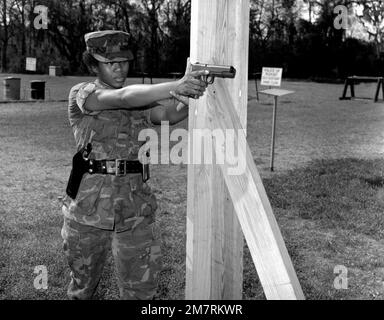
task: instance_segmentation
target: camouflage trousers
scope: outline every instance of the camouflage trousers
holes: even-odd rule
[[[152,228],[150,224],[141,223],[136,229],[119,232],[100,229],[90,226],[80,224],[73,220],[64,217],[64,222],[61,234],[64,241],[63,248],[71,270],[71,280],[67,292],[69,299],[91,299],[98,285],[109,251],[111,247],[114,260],[120,294],[120,298],[124,300],[148,300],[153,298],[156,292],[156,275],[161,268],[160,257],[160,242],[154,239]]]

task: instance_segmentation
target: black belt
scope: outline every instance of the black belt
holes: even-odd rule
[[[88,173],[93,174],[109,174],[117,176],[124,176],[130,174],[141,173],[143,178],[144,183],[149,179],[149,165],[144,165],[138,161],[120,160],[122,159],[110,160],[95,160],[89,159],[89,166]]]

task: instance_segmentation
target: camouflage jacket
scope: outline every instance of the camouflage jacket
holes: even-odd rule
[[[121,177],[111,175],[93,174],[85,174],[82,179],[78,193],[74,201],[67,196],[64,202],[63,212],[65,216],[82,224],[93,226],[102,229],[122,231],[131,229],[146,219],[149,223],[153,221],[154,213],[157,207],[156,200],[148,185],[142,182],[142,174],[130,174]],[[151,126],[149,119],[149,112],[140,110],[109,110],[93,112],[83,108],[87,97],[99,87],[107,87],[97,80],[93,82],[81,83],[72,88],[69,95],[68,114],[78,151],[88,143],[92,144],[92,152],[88,158],[99,160],[112,160],[116,159],[137,160],[139,150],[143,143],[138,141],[139,132]]]

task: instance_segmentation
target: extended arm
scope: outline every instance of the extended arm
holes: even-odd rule
[[[204,70],[194,72],[187,72],[183,78],[177,81],[151,85],[133,85],[118,89],[99,89],[89,96],[85,104],[85,109],[92,111],[97,111],[115,109],[128,109],[146,107],[157,101],[169,98],[171,97],[170,92],[171,90],[180,95],[201,97],[204,93],[207,85],[200,79],[203,76],[208,74],[208,72]]]

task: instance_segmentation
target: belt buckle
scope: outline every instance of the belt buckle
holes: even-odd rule
[[[115,175],[119,177],[120,176],[125,176],[126,174],[126,162],[125,160],[117,159],[115,161]],[[121,174],[120,169],[120,164],[123,163],[123,171]]]
[[[106,172],[109,174],[116,174],[116,161],[110,160],[106,160]]]

